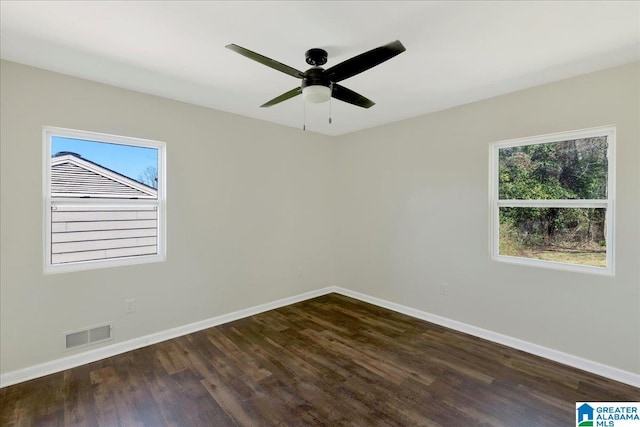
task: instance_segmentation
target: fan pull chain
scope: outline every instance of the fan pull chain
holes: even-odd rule
[[[303,125],[302,130],[305,131],[306,131],[306,103],[303,98]]]
[[[329,124],[332,124],[332,101],[330,97],[329,100],[329,118],[328,120]]]

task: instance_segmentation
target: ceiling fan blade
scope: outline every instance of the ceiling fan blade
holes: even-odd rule
[[[365,108],[369,108],[375,104],[374,102],[363,96],[345,87],[338,84],[333,84],[332,97],[345,102],[361,107]]]
[[[291,76],[298,78],[305,78],[305,73],[296,69],[286,65],[262,55],[237,45],[233,44],[225,45],[225,47],[248,58],[274,69],[282,72]]]
[[[356,56],[340,63],[325,70],[324,74],[333,82],[338,82],[358,74],[380,64],[405,51],[406,49],[398,39],[385,45],[371,50]]]
[[[265,104],[261,105],[261,107],[269,107],[271,106],[279,103],[296,96],[302,93],[302,91],[301,87],[298,87],[287,92],[265,103]]]

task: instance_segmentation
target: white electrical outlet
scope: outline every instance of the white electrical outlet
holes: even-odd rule
[[[443,282],[443,283],[440,284],[440,294],[445,296],[448,295],[448,284]]]
[[[136,310],[136,302],[135,298],[130,298],[132,299],[126,299],[125,302],[125,314],[127,314],[134,313]]]

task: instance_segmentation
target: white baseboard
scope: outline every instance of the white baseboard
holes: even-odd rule
[[[0,375],[0,388],[26,381],[103,359],[191,333],[278,308],[334,292],[334,287],[325,288],[274,301],[245,309],[207,319],[178,327],[110,345],[69,356]]]
[[[340,287],[328,287],[248,308],[186,325],[103,347],[0,375],[0,388],[26,381],[96,361],[198,331],[320,296],[334,292],[436,324],[520,350],[636,387],[640,387],[640,375],[545,347],[488,330],[375,297]]]
[[[433,314],[354,291],[345,288],[335,287],[334,292],[401,313],[471,335],[504,345],[519,350],[592,373],[617,381],[640,388],[640,375],[559,351],[522,340],[488,330]]]

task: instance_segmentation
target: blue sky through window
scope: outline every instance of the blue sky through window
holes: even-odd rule
[[[53,157],[58,153],[63,151],[72,152],[81,156],[85,159],[103,166],[135,180],[140,180],[140,178],[148,167],[158,168],[158,150],[154,148],[141,147],[76,139],[54,136],[52,140],[51,153]]]

